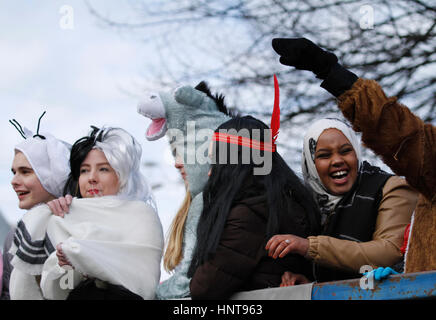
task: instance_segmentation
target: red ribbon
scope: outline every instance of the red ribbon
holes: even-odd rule
[[[217,141],[235,144],[247,147],[254,149],[275,152],[276,148],[276,146],[272,143],[266,143],[248,138],[240,136],[232,135],[220,132],[215,132],[213,137],[213,141]]]

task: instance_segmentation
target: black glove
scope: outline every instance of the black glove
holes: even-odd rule
[[[338,60],[335,54],[324,50],[319,47],[311,41],[305,38],[276,38],[272,40],[273,49],[280,55],[280,63],[302,70],[309,70],[316,74],[317,78],[325,79],[329,73],[332,66],[336,64]]]
[[[336,55],[330,52],[323,50],[311,41],[305,38],[276,38],[272,40],[273,49],[280,55],[280,63],[302,70],[309,70],[316,74],[317,78],[325,80],[320,85],[333,95],[337,97],[351,88],[354,83],[358,78],[355,74],[346,69],[338,63]]]

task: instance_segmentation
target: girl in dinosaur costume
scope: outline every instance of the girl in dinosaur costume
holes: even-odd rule
[[[207,157],[207,148],[213,132],[220,124],[230,119],[229,113],[224,104],[224,97],[220,95],[212,95],[206,84],[202,82],[194,88],[190,86],[180,87],[172,92],[147,93],[138,105],[138,112],[153,121],[146,132],[146,138],[151,141],[159,139],[166,134],[169,140],[174,155],[181,158],[186,172],[187,192],[183,205],[174,219],[170,232],[168,243],[164,258],[164,267],[174,271],[171,277],[158,286],[157,299],[170,299],[185,298],[190,296],[189,284],[191,279],[187,275],[196,241],[196,233],[198,221],[203,208],[203,198],[202,191],[207,181],[209,168],[209,164],[198,161],[196,154],[203,152]],[[195,133],[200,133],[205,132],[203,139],[198,139]]]

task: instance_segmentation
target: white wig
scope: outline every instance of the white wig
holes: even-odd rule
[[[101,141],[95,141],[95,147],[103,152],[112,168],[114,169],[118,177],[120,185],[118,196],[124,197],[133,200],[149,201],[155,207],[154,201],[149,187],[144,176],[140,171],[140,162],[142,151],[140,144],[127,132],[124,129],[111,127],[101,128],[96,135],[98,138],[101,134]]]

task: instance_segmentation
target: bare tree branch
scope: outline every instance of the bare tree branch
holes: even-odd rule
[[[262,115],[268,115],[271,110],[273,92],[272,75],[278,73],[282,95],[282,120],[292,122],[301,116],[312,115],[318,117],[334,110],[334,101],[319,89],[319,81],[307,72],[302,72],[281,66],[271,47],[271,39],[277,37],[306,37],[328,50],[333,51],[343,65],[360,76],[377,80],[389,95],[395,95],[409,102],[408,106],[426,120],[432,122],[436,121],[435,107],[436,103],[436,2],[429,0],[366,1],[358,0],[198,0],[182,0],[176,1],[158,0],[136,1],[134,7],[139,17],[137,21],[116,21],[101,14],[88,0],[87,4],[91,13],[108,26],[119,28],[131,33],[147,33],[165,59],[165,75],[160,78],[163,85],[170,85],[174,82],[190,82],[204,79],[213,84],[214,88],[232,96],[231,103],[239,108]],[[372,19],[373,28],[362,28],[362,22],[364,18]],[[373,17],[360,11],[368,4],[373,10]]]

